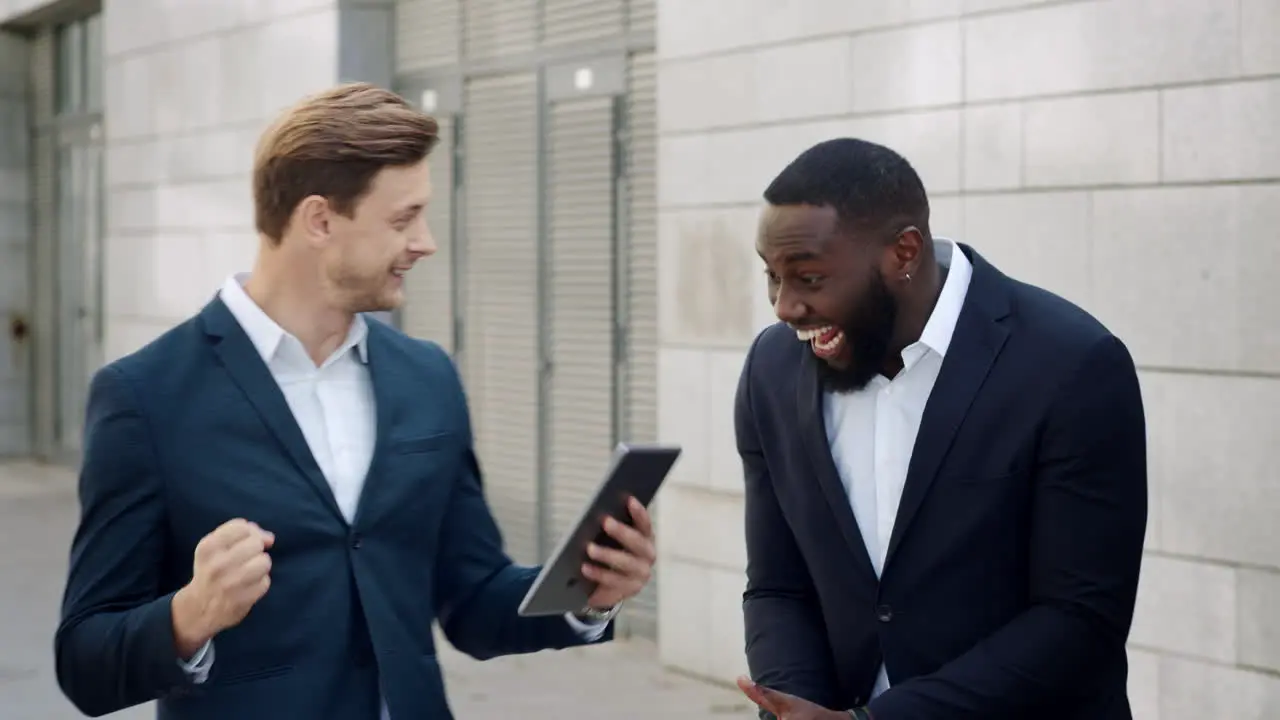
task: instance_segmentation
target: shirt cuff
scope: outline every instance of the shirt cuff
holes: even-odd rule
[[[586,623],[576,617],[571,613],[566,613],[564,617],[570,626],[581,636],[588,642],[594,642],[600,640],[604,635],[609,623],[608,621],[590,623]]]
[[[207,681],[215,659],[214,645],[210,639],[187,661],[178,660],[178,664],[195,684],[202,684]]]

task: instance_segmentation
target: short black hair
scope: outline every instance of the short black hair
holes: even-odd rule
[[[848,228],[880,233],[896,232],[906,225],[914,225],[928,237],[929,206],[926,191],[917,173],[906,159],[887,147],[856,138],[839,138],[822,142],[806,150],[781,171],[764,192],[764,199],[771,205],[798,205],[829,206],[835,209],[842,225]]]

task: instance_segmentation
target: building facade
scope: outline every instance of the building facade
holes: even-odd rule
[[[1129,344],[1140,366],[1150,431],[1151,513],[1139,608],[1132,635],[1131,696],[1139,719],[1172,720],[1220,713],[1260,718],[1280,713],[1280,534],[1269,521],[1280,511],[1280,480],[1273,458],[1280,425],[1280,330],[1270,306],[1280,295],[1267,281],[1280,270],[1280,49],[1280,6],[1273,0],[274,0],[235,3],[222,0],[0,0],[0,454],[75,458],[87,379],[100,364],[132,351],[203,306],[229,273],[249,268],[255,246],[248,179],[253,144],[270,116],[303,94],[349,79],[389,86],[442,120],[431,221],[442,250],[412,273],[407,306],[393,319],[409,333],[436,340],[454,353],[468,388],[488,493],[514,556],[525,562],[545,556],[598,480],[617,441],[680,442],[685,452],[657,506],[661,545],[657,591],[627,609],[628,631],[656,638],[665,664],[722,682],[745,670],[740,604],[744,581],[741,480],[732,431],[733,392],[748,343],[772,318],[752,242],[762,189],[805,146],[847,134],[887,143],[913,160],[933,197],[933,231],[968,242],[1008,273],[1058,292],[1095,313]]]

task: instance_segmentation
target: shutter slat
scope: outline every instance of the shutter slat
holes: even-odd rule
[[[613,298],[613,99],[605,97],[555,103],[550,110],[549,157],[550,262],[552,285],[549,289],[550,346],[553,372],[549,391],[551,535],[558,541],[573,525],[602,479],[613,449],[614,325]]]
[[[623,33],[626,14],[625,0],[543,0],[543,45],[554,46],[605,39],[619,36]]]
[[[628,0],[628,28],[633,33],[655,33],[657,17],[657,0]]]
[[[534,51],[537,43],[538,31],[537,0],[467,0],[464,13],[465,56],[472,60],[486,60]]]
[[[475,79],[467,83],[464,150],[466,197],[466,237],[464,337],[462,356],[486,495],[503,532],[507,550],[516,561],[530,565],[538,560],[537,486],[538,396],[537,173],[537,114],[536,75],[526,74]]]
[[[628,135],[625,169],[628,208],[627,277],[628,352],[625,379],[625,440],[631,442],[654,442],[657,437],[657,354],[658,334],[657,311],[656,106],[656,76],[654,54],[645,52],[630,58],[626,124]],[[657,579],[627,605],[628,627],[633,634],[656,639],[657,605]]]
[[[398,0],[395,7],[396,67],[398,73],[412,72],[454,65],[459,62],[461,40],[459,33],[463,0]]]
[[[440,141],[429,157],[433,189],[433,196],[427,210],[427,222],[438,248],[435,254],[421,259],[404,279],[405,300],[401,314],[402,328],[406,334],[438,343],[449,353],[453,353],[454,313],[452,291],[452,214],[451,210],[453,183],[453,122],[450,117],[438,118]]]

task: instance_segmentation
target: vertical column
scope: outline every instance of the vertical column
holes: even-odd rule
[[[31,341],[32,332],[30,271],[31,261],[31,197],[28,63],[29,43],[24,37],[0,30],[0,456],[26,454],[31,450],[31,417],[30,394],[32,358]]]

